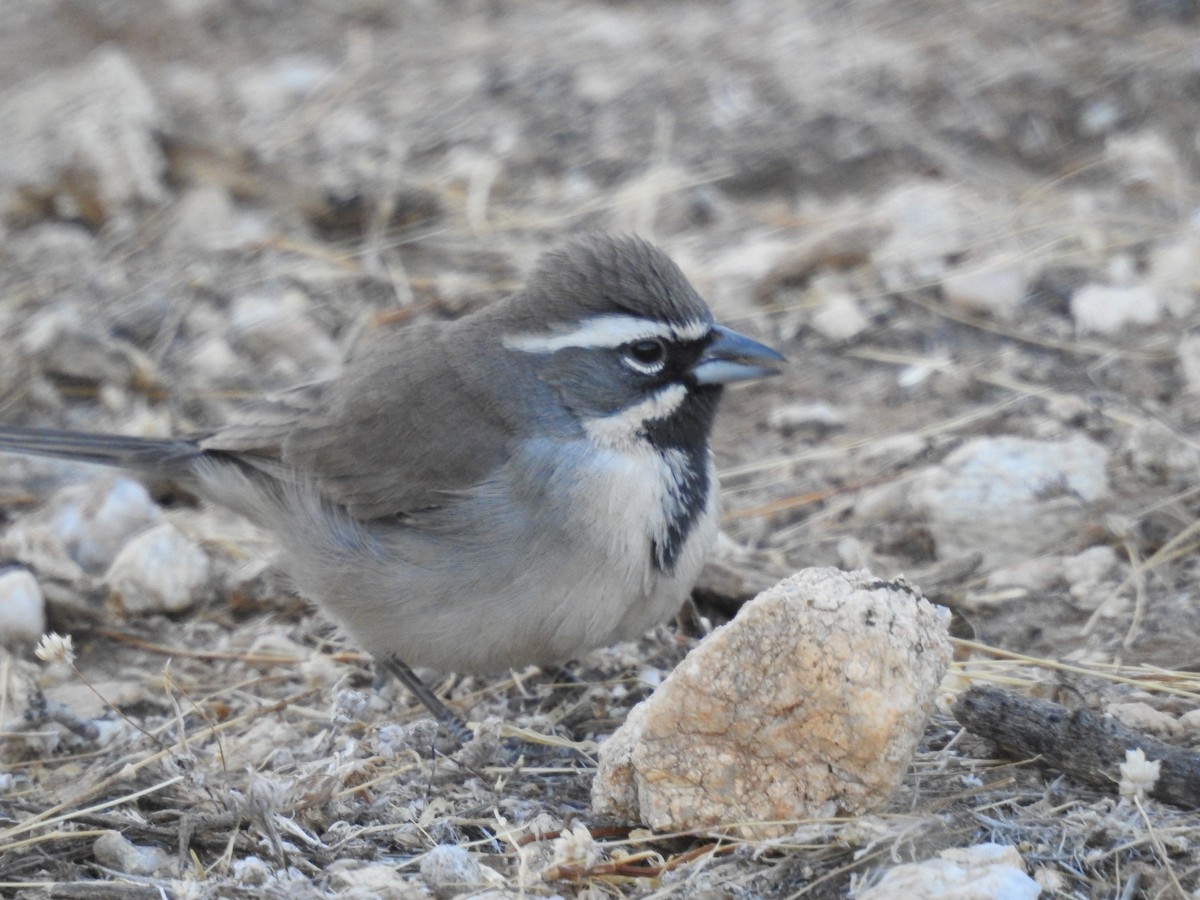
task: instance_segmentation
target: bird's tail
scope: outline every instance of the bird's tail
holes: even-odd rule
[[[18,453],[126,468],[145,473],[171,477],[186,473],[203,452],[195,441],[177,438],[158,439],[85,432],[4,426],[0,426],[0,452]]]

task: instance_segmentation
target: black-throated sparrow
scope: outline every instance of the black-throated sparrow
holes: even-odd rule
[[[580,240],[545,255],[525,289],[460,320],[375,328],[362,340],[339,378],[278,394],[241,422],[196,439],[157,439],[0,427],[0,450],[86,460],[179,478],[202,496],[233,509],[274,534],[283,549],[282,565],[301,593],[317,602],[461,738],[466,730],[408,666],[484,674],[527,664],[562,661],[585,650],[637,636],[673,613],[689,593],[717,533],[718,486],[708,439],[723,384],[775,374],[782,355],[715,323],[708,307],[670,258],[640,239],[603,236]]]

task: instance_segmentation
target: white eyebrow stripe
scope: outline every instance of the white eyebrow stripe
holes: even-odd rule
[[[698,340],[710,333],[712,324],[700,319],[677,325],[653,321],[630,315],[597,315],[585,320],[579,326],[567,331],[527,334],[506,335],[502,340],[503,346],[511,350],[533,353],[552,353],[568,347],[583,348],[615,348],[627,343],[655,338],[682,341]]]

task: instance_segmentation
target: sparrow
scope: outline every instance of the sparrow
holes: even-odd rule
[[[0,450],[91,462],[176,480],[203,498],[235,510],[274,536],[281,550],[280,565],[302,595],[312,600],[419,699],[460,741],[472,734],[410,667],[479,674],[568,660],[588,650],[637,637],[675,612],[690,593],[718,533],[719,484],[709,445],[715,414],[725,384],[777,374],[786,359],[773,349],[717,324],[705,302],[664,252],[638,238],[597,234],[544,254],[524,289],[457,320],[376,326],[360,339],[339,376],[267,397],[229,425],[202,435],[163,439],[0,426]]]

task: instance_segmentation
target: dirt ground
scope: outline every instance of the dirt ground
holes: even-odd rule
[[[533,669],[499,681],[446,677],[438,686],[462,711],[554,736],[561,743],[518,767],[494,755],[446,757],[405,694],[372,691],[369,660],[283,585],[268,565],[270,545],[247,525],[158,483],[136,515],[173,524],[203,562],[176,609],[128,609],[105,574],[117,551],[97,524],[93,558],[44,543],[45,501],[81,479],[102,506],[113,477],[90,469],[0,458],[4,558],[34,572],[49,605],[49,629],[74,636],[75,667],[38,664],[26,639],[0,660],[0,894],[27,897],[496,897],[850,897],[892,866],[991,840],[1015,847],[1046,897],[1192,897],[1200,888],[1200,816],[1167,802],[1128,799],[1001,753],[937,710],[898,798],[876,817],[800,823],[786,840],[605,831],[589,818],[590,753],[706,629],[785,573],[809,566],[865,567],[884,579],[901,575],[956,612],[957,656],[946,692],[983,681],[1105,713],[1184,748],[1200,744],[1196,562],[1200,413],[1200,8],[1194,0],[691,2],[136,0],[30,0],[6,9],[0,42],[0,420],[11,423],[160,435],[218,424],[244,397],[331,375],[357,332],[375,317],[457,317],[518,286],[539,252],[578,232],[634,231],[666,248],[725,322],[781,349],[793,363],[782,377],[730,392],[715,436],[730,544],[699,587],[697,611],[639,642],[592,654],[572,667],[573,681]],[[598,855],[578,868],[556,833],[593,825]],[[61,717],[21,730],[38,692],[102,734]],[[465,871],[438,871],[431,849],[465,846]],[[152,858],[97,843],[116,830]]]

